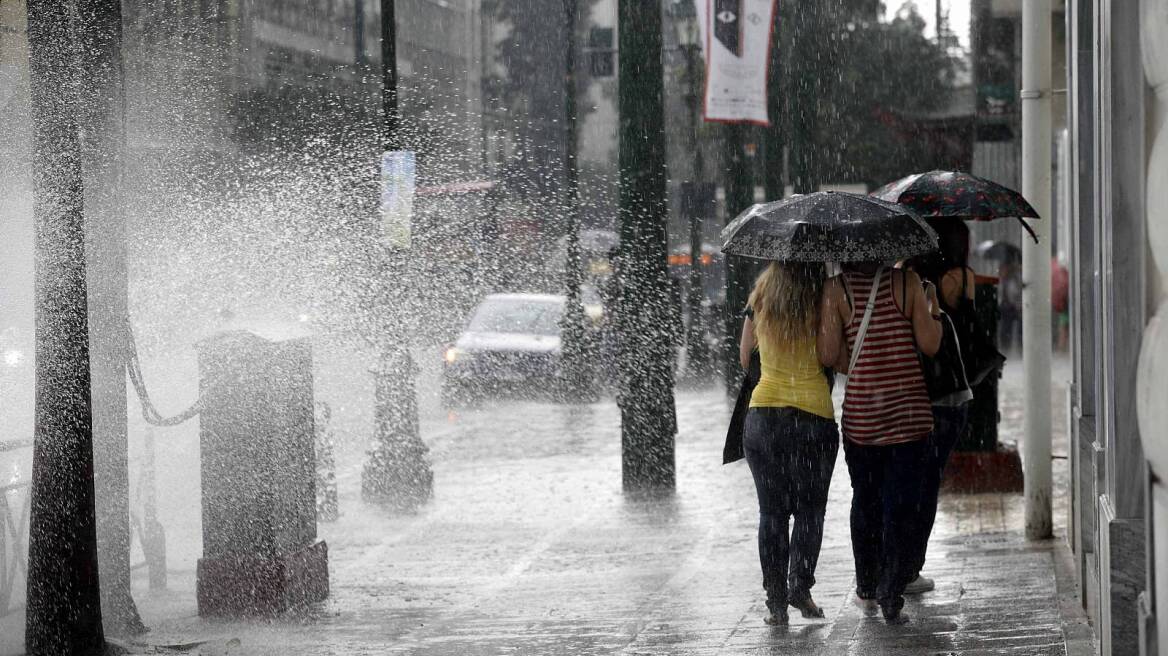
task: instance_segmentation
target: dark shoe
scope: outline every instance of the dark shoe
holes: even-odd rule
[[[789,618],[788,613],[784,610],[775,612],[771,612],[764,618],[764,622],[768,625],[773,626],[786,626],[789,622]]]
[[[919,594],[931,591],[935,589],[935,582],[931,579],[922,575],[919,575],[907,585],[903,594]]]
[[[803,618],[810,619],[824,618],[826,613],[819,607],[810,596],[799,600],[793,600],[789,602],[790,606],[800,611]]]
[[[894,609],[885,607],[881,607],[882,615],[887,625],[903,625],[908,623],[910,619],[909,616],[900,609]]]

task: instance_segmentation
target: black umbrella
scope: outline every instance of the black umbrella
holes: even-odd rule
[[[1020,262],[1022,258],[1021,251],[1017,246],[1004,241],[998,241],[989,240],[979,243],[975,250],[976,254],[984,259],[1005,262],[1013,261]]]
[[[727,226],[721,234],[723,253],[768,260],[826,262],[890,262],[936,250],[939,236],[911,209],[864,195],[845,192],[823,191],[752,206]]]
[[[935,170],[929,172],[910,175],[890,183],[874,191],[871,195],[886,201],[906,205],[923,217],[950,217],[967,220],[987,221],[1003,218],[1017,218],[1037,243],[1037,236],[1023,218],[1039,218],[1038,214],[1020,193],[989,180],[965,172]]]

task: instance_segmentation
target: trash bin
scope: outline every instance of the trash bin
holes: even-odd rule
[[[229,617],[276,613],[328,597],[327,545],[316,537],[314,427],[311,348],[307,339],[269,340],[246,331],[230,331],[202,340],[197,346],[199,354],[200,390],[204,405],[200,418],[203,554],[197,565],[197,598],[199,615]]]

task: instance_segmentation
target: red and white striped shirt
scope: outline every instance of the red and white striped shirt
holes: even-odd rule
[[[918,357],[911,323],[896,302],[892,292],[892,272],[881,274],[880,286],[875,298],[872,316],[854,368],[848,375],[842,417],[843,434],[854,443],[875,446],[902,443],[924,438],[932,431],[933,415]],[[845,330],[849,348],[853,350],[874,278],[862,273],[845,272],[844,279],[850,292],[853,305],[852,320]]]

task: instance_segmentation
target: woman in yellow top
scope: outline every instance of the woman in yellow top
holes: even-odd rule
[[[758,347],[761,363],[761,377],[752,394],[745,423],[743,449],[756,486],[760,512],[758,545],[769,614],[764,620],[769,624],[785,624],[788,620],[787,605],[799,609],[804,617],[824,617],[810,595],[822,539],[828,489],[840,443],[827,378],[818,360],[816,349],[821,294],[826,276],[823,264],[774,262],[756,279],[742,331],[740,359],[746,368],[753,350]]]

